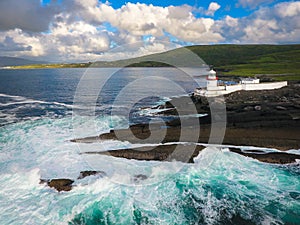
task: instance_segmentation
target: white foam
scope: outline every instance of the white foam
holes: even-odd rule
[[[1,108],[2,107],[14,105],[32,104],[43,104],[56,105],[65,107],[71,109],[73,108],[73,105],[65,104],[66,103],[53,102],[49,102],[37,100],[29,99],[25,99],[27,100],[14,102],[4,103],[0,103]]]
[[[26,98],[22,96],[11,95],[0,93],[0,97],[2,97],[11,98],[15,100],[20,101],[26,100]]]
[[[57,102],[56,101],[50,102],[39,100],[37,100],[21,96],[19,96],[3,94],[0,93],[0,97],[12,98],[13,102],[4,103],[0,103],[0,106],[4,107],[7,106],[15,105],[30,104],[42,104],[55,105],[62,106],[66,108],[72,109],[74,107],[73,105]],[[78,107],[77,105],[76,107]]]

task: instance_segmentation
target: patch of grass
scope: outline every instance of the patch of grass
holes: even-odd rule
[[[279,81],[300,81],[300,74],[296,75],[285,75],[275,76],[271,76],[274,80]]]

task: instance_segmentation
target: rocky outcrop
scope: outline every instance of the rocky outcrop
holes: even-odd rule
[[[94,176],[96,175],[102,177],[106,176],[106,173],[103,171],[81,171],[80,174],[77,179],[84,179],[86,177],[90,176]]]
[[[244,152],[239,149],[231,148],[230,151],[237,153],[244,156],[253,158],[258,160],[262,162],[268,163],[279,164],[287,164],[294,163],[297,161],[295,160],[300,160],[300,155],[286,153],[284,152],[277,152],[261,153],[257,154],[257,153],[248,152]]]
[[[130,159],[141,160],[164,161],[170,161],[174,160],[179,161],[190,163],[194,163],[194,158],[206,147],[199,145],[190,145],[192,151],[188,152],[188,145],[178,144],[173,144],[171,145],[164,145],[158,146],[149,151],[150,147],[144,147],[133,149],[114,150],[103,152],[86,152],[81,154],[92,154],[109,155],[115,157]],[[287,164],[294,163],[298,160],[300,160],[300,155],[282,152],[265,152],[261,150],[252,150],[248,152],[243,151],[238,148],[229,148],[230,151],[238,154],[258,160],[262,162],[268,163],[279,164]],[[139,174],[134,176],[134,182],[141,180],[147,179],[147,176]],[[177,148],[178,151],[177,155],[174,150]]]
[[[70,191],[72,189],[72,185],[74,182],[73,180],[69,179],[53,179],[49,181],[48,180],[47,185],[50,187],[55,189],[60,192],[61,191]]]
[[[46,184],[50,187],[55,189],[59,192],[64,191],[71,191],[73,186],[73,184],[75,181],[71,179],[61,178],[57,178],[59,179],[49,179],[51,180],[42,179],[40,180],[40,184]],[[94,175],[98,175],[101,177],[106,176],[106,173],[103,171],[81,171],[77,179],[82,179],[86,177]]]
[[[142,174],[136,174],[138,175],[134,175],[133,178],[133,182],[137,184],[138,184],[144,180],[146,180],[148,177],[146,175]]]
[[[114,150],[102,152],[86,152],[81,154],[93,154],[106,155],[123,158],[130,159],[150,161],[178,161],[190,163],[194,163],[193,158],[197,156],[201,150],[205,149],[203,146],[191,144],[190,145],[176,144],[170,145],[161,145],[153,147],[143,147],[131,149]]]

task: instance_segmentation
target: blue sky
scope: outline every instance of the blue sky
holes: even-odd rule
[[[119,1],[113,0],[107,1],[87,0],[83,1],[77,0],[0,0],[0,55],[15,56],[35,59],[35,58],[52,61],[78,61],[107,60],[119,58],[124,58],[164,51],[177,47],[186,45],[235,44],[290,44],[299,43],[300,37],[300,1],[266,0],[237,0],[233,1],[219,0],[191,0],[181,1],[177,0],[167,1],[152,0],[136,1]]]

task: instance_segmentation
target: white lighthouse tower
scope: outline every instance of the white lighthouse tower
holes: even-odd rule
[[[217,79],[216,72],[214,70],[210,70],[208,75],[207,78],[207,91],[215,91],[219,90],[218,85],[218,77]]]

